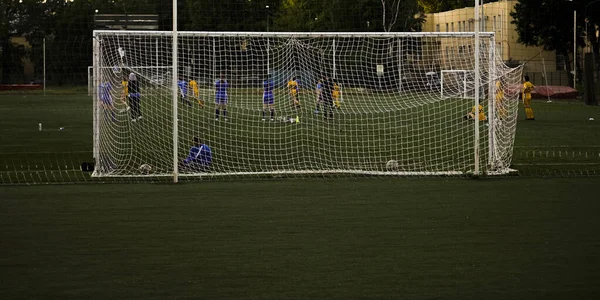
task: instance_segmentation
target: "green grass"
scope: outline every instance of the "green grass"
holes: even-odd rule
[[[360,91],[348,93],[342,110],[336,113],[336,121],[324,122],[321,116],[312,114],[311,95],[303,95],[305,106],[299,111],[292,110],[284,100],[278,101],[277,116],[300,116],[301,124],[260,122],[260,91],[252,89],[232,89],[228,122],[215,122],[211,100],[204,109],[180,106],[179,150],[181,160],[186,155],[192,137],[198,135],[210,145],[214,153],[214,169],[220,172],[266,172],[284,169],[305,170],[320,170],[357,169],[369,171],[383,171],[388,158],[399,160],[402,171],[469,171],[472,167],[473,147],[469,141],[473,134],[472,124],[461,120],[470,105],[469,101],[447,100],[418,107],[411,98],[400,98],[389,93],[383,97],[395,97],[396,109],[391,111],[368,102],[370,94],[359,95]],[[34,183],[91,181],[90,174],[79,172],[81,162],[92,161],[92,98],[73,93],[71,89],[56,90],[47,95],[16,93],[0,95],[0,111],[6,112],[0,122],[0,183]],[[530,122],[519,119],[512,164],[523,175],[592,175],[600,173],[600,123],[589,118],[600,120],[600,109],[571,102],[535,102],[536,121]],[[139,165],[149,162],[157,173],[170,174],[172,149],[171,105],[166,90],[150,90],[141,101],[145,119],[141,124],[128,123],[126,114],[118,114],[119,123],[105,119],[101,122],[103,137],[102,149],[114,154],[123,174],[136,174]],[[481,157],[487,158],[487,129],[482,127]],[[285,94],[278,94],[278,99],[286,99]],[[38,131],[38,123],[42,123],[43,131]],[[278,163],[268,163],[275,158]]]
[[[178,298],[229,299],[483,299],[594,299],[599,297],[600,237],[598,190],[599,178],[579,175],[600,175],[600,109],[573,103],[534,102],[536,121],[519,120],[513,162],[521,177],[468,180],[460,178],[318,178],[189,182],[178,184],[97,184],[0,186],[1,298],[74,298],[153,299]],[[0,184],[90,182],[89,174],[78,171],[80,162],[92,159],[92,105],[90,97],[58,93],[49,95],[0,94]],[[354,136],[392,135],[406,129],[401,117],[369,113],[397,127],[387,128],[355,123],[342,117],[332,125],[324,123],[305,109],[300,125],[262,123],[259,119],[260,102],[232,108],[231,123],[214,123],[212,109],[194,110],[183,117],[182,140],[200,132],[214,134],[211,142],[217,153],[255,167],[256,156],[234,156],[235,146],[264,143],[291,133],[295,139],[276,141],[293,147],[312,132],[336,140],[341,125],[352,128]],[[444,135],[439,120],[453,129],[466,124],[459,119],[470,105],[451,103],[430,111],[434,117],[423,121],[429,129],[420,134]],[[136,146],[150,136],[168,136],[170,128],[160,127],[159,110],[168,106],[157,102],[145,108],[150,120],[145,128],[117,127],[126,130],[140,130],[134,135],[115,136]],[[166,138],[155,146],[166,154],[170,149]],[[236,139],[226,138],[245,128],[254,129]],[[464,141],[445,141],[456,149]],[[456,115],[439,116],[442,109]],[[424,116],[425,110],[406,110]],[[244,108],[247,118],[236,117]],[[44,130],[38,131],[38,123],[43,122]],[[120,122],[118,126],[130,126],[130,122]],[[350,162],[355,155],[345,152]],[[423,148],[418,155],[428,154]]]
[[[529,179],[507,178],[490,180],[400,179],[250,181],[171,185],[153,184],[68,185],[66,186],[0,187],[0,238],[2,242],[0,295],[4,298],[45,298],[153,299],[176,298],[226,299],[501,299],[594,299],[600,296],[599,276],[600,228],[597,178]]]

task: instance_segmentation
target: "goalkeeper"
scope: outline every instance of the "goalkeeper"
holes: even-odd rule
[[[210,168],[212,161],[212,152],[209,146],[202,143],[198,137],[194,137],[194,145],[190,149],[190,151],[186,159],[181,162],[180,169],[195,172],[207,172]]]

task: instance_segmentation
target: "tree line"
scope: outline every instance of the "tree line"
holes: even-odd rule
[[[55,84],[80,84],[86,82],[86,69],[92,62],[92,34],[95,14],[129,14],[142,13],[159,15],[159,30],[172,30],[172,0],[2,0],[0,4],[0,74],[2,83],[22,80],[19,73],[22,68],[22,58],[27,57],[34,63],[36,76],[40,78],[42,63],[42,42],[46,40],[46,56],[48,80]],[[345,32],[420,31],[426,13],[450,10],[475,5],[473,0],[249,0],[178,0],[178,29],[194,31],[340,31]],[[563,13],[571,6],[582,11],[578,20],[578,44],[584,46],[584,37],[589,39],[594,47],[594,53],[598,53],[598,40],[592,32],[600,22],[600,3],[592,4],[593,0],[577,0],[573,3],[562,0],[520,0],[512,14],[522,43],[534,46],[540,46],[563,53],[572,48],[572,20]],[[24,37],[31,46],[30,50],[11,43],[11,37]],[[585,26],[588,30],[588,35],[583,32]]]

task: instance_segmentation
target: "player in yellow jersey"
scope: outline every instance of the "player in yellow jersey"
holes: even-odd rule
[[[526,120],[535,120],[533,111],[531,107],[531,93],[535,87],[529,80],[530,80],[528,75],[524,76],[525,81],[523,85],[523,92],[522,94],[523,100],[526,116]]]
[[[300,106],[299,92],[299,88],[297,80],[295,76],[287,83],[288,90],[289,90],[292,107],[299,108]]]
[[[339,85],[336,81],[335,79],[333,80],[334,84],[334,88],[332,94],[334,107],[336,108],[340,108],[341,94],[340,86]]]
[[[201,98],[200,100],[199,94],[199,90],[198,83],[193,79],[192,78],[189,82],[189,86],[192,91],[193,95],[200,107],[204,107],[204,103]]]
[[[495,100],[495,105],[497,113],[497,114],[501,120],[505,118],[506,118],[507,112],[506,108],[504,105],[504,84],[499,79],[496,83]]]
[[[480,121],[487,121],[487,117],[486,117],[483,105],[479,104],[478,115],[479,122]],[[464,117],[465,120],[474,120],[476,111],[475,106],[473,106],[472,110],[465,116]]]
[[[126,101],[125,100],[128,94],[128,82],[126,76],[124,79],[123,77],[122,84],[123,91],[122,96],[122,101]]]

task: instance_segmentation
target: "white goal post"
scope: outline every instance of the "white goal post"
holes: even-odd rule
[[[469,174],[479,169],[481,174],[507,174],[510,170],[516,125],[518,89],[522,68],[508,68],[496,54],[494,33],[479,33],[479,42],[475,43],[474,32],[364,33],[200,32],[177,32],[177,55],[173,56],[173,33],[169,31],[94,31],[93,66],[89,76],[93,83],[94,109],[94,177],[138,177],[177,176],[187,178],[207,177],[320,176],[338,174],[416,176]],[[116,99],[123,93],[122,81],[130,72],[135,74],[139,85],[141,118],[133,120],[131,111],[115,108]],[[211,150],[211,160],[200,168],[190,167],[188,158],[196,137]],[[466,80],[472,76],[480,82],[483,90],[478,101],[484,108],[485,122],[472,122],[465,118],[474,106],[474,86]],[[174,83],[171,74],[174,67],[179,79]],[[458,54],[447,49],[471,49]],[[479,55],[474,55],[475,44],[479,45]],[[439,78],[439,85],[431,83],[433,78]],[[474,161],[475,151],[482,159]],[[174,161],[180,162],[180,167],[174,168]]]
[[[440,92],[442,98],[453,98],[474,99],[475,97],[474,93],[475,79],[475,72],[472,70],[441,70],[440,81]]]

